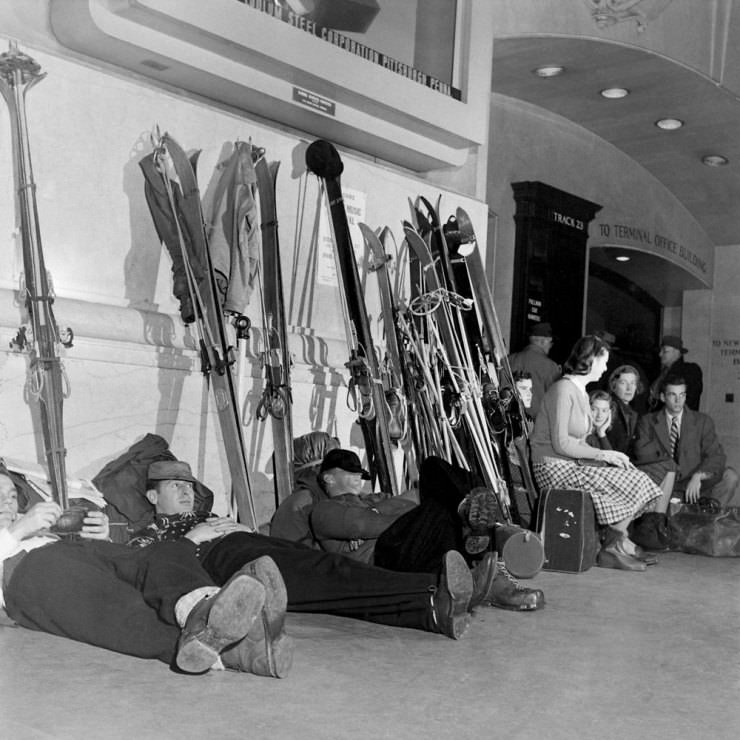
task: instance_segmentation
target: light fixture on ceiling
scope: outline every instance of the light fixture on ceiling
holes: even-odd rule
[[[610,99],[620,99],[625,97],[629,95],[630,91],[628,89],[619,87],[614,87],[610,88],[607,88],[600,91],[600,95],[605,98]]]
[[[547,65],[536,68],[533,72],[538,76],[542,78],[549,78],[557,76],[561,74],[565,71],[564,67],[556,65]]]
[[[630,257],[626,255],[619,255],[615,257],[615,260],[619,262],[626,262],[630,261]]]
[[[715,154],[707,155],[702,157],[702,163],[710,167],[721,167],[726,165],[729,163],[729,159],[721,155]]]
[[[684,124],[682,120],[675,118],[663,118],[655,121],[655,125],[662,130],[667,131],[672,131],[680,129]]]

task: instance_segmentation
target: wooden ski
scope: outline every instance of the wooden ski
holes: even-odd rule
[[[275,191],[279,162],[268,163],[263,154],[255,162],[259,197],[262,244],[262,274],[263,362],[265,373],[265,384],[262,397],[257,409],[257,418],[263,421],[269,416],[271,420],[274,452],[273,458],[275,495],[277,505],[291,494],[293,489],[293,464],[292,395],[290,378],[291,358],[289,349],[278,232],[278,224]]]
[[[337,259],[340,268],[341,288],[347,311],[348,333],[350,357],[347,366],[352,375],[352,385],[357,394],[359,419],[362,430],[371,473],[377,476],[381,490],[396,495],[399,489],[392,462],[393,452],[389,431],[390,415],[383,388],[379,365],[375,350],[345,209],[340,179],[344,166],[335,147],[329,142],[317,139],[306,150],[307,169],[322,180],[328,201]]]
[[[449,304],[458,299],[443,287],[431,253],[425,242],[413,228],[409,226],[404,228],[410,248],[416,253],[422,268],[427,294],[423,297],[430,305],[428,326],[432,336],[436,338],[442,368],[451,384],[455,399],[460,408],[460,423],[465,430],[467,439],[475,455],[479,471],[485,482],[497,495],[505,512],[509,503],[509,496],[500,474],[481,403],[481,392],[479,382],[469,358],[470,353],[466,338],[460,331]]]
[[[184,264],[196,323],[200,336],[202,370],[213,390],[226,457],[231,475],[232,497],[239,520],[256,530],[258,525],[254,504],[240,410],[233,371],[233,346],[227,332],[221,295],[217,284],[204,224],[200,195],[193,163],[173,138],[166,133],[155,141],[154,152],[139,162],[147,182],[147,200],[160,238],[171,251],[178,251]],[[194,271],[194,263],[200,263],[204,269],[201,276]]]
[[[25,96],[30,89],[45,77],[38,64],[30,57],[19,51],[15,43],[11,41],[9,51],[0,55],[0,91],[8,104],[11,120],[12,144],[15,163],[24,271],[21,291],[30,324],[30,337],[26,327],[21,327],[11,344],[12,348],[28,352],[30,359],[27,386],[29,399],[38,403],[45,454],[53,497],[64,510],[68,507],[68,499],[63,420],[63,401],[70,391],[57,349],[60,344],[68,347],[72,345],[72,332],[68,328],[62,337],[53,312],[54,295],[45,265],[35,193],[36,187],[33,176],[25,104]]]

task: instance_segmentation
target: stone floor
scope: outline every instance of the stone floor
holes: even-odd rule
[[[398,629],[322,615],[289,615],[288,626],[298,645],[291,675],[281,680],[231,673],[213,673],[199,677],[178,676],[157,662],[144,661],[19,628],[0,628],[0,738],[27,740],[46,738],[224,738],[328,740],[376,738],[492,738],[523,739],[621,738],[722,740],[740,736],[740,559],[716,559],[668,553],[646,573],[628,573],[596,568],[580,574],[540,573],[533,581],[546,592],[547,606],[540,613],[522,614],[488,608],[477,611],[469,631],[460,642],[420,631]]]

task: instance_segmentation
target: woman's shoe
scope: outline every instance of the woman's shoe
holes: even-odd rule
[[[645,550],[638,545],[634,546],[635,551],[633,557],[643,562],[648,566],[658,564],[658,558],[654,554],[646,552]]]
[[[601,567],[617,569],[629,571],[645,571],[647,567],[646,563],[624,552],[619,552],[616,546],[609,546],[611,547],[601,549],[597,556],[597,565]]]

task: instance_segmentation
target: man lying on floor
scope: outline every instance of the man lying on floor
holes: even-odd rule
[[[217,584],[226,582],[244,563],[261,556],[268,556],[275,562],[286,585],[288,611],[322,613],[361,619],[391,626],[414,628],[445,634],[456,640],[468,627],[470,620],[469,612],[476,605],[490,602],[490,593],[496,574],[496,559],[490,556],[472,575],[463,557],[456,551],[446,552],[436,573],[398,572],[375,567],[338,554],[318,551],[298,543],[254,533],[246,526],[224,517],[218,517],[208,512],[194,512],[194,486],[195,481],[188,463],[179,461],[158,461],[150,465],[146,496],[156,509],[155,521],[132,537],[129,545],[146,549],[154,543],[175,540],[188,542],[205,569]]]
[[[137,657],[159,659],[181,672],[199,674],[216,667],[283,676],[292,662],[293,642],[284,634],[285,588],[272,562],[265,558],[239,569],[220,590],[202,568],[191,544],[168,541],[140,551],[107,541],[109,530],[107,518],[101,511],[88,511],[78,538],[61,538],[48,532],[63,514],[56,502],[38,502],[24,514],[19,514],[16,487],[4,470],[0,469],[0,604],[14,621],[23,626]]]
[[[389,570],[405,572],[437,572],[447,552],[455,550],[468,558],[477,580],[482,569],[492,580],[484,603],[499,608],[520,611],[533,611],[544,607],[544,593],[539,589],[526,588],[510,575],[504,562],[488,551],[494,526],[500,515],[497,498],[492,490],[481,486],[475,474],[433,455],[425,458],[420,465],[418,502],[405,497],[363,492],[364,484],[371,476],[362,466],[359,457],[351,450],[336,448],[328,451],[314,474],[309,496],[306,489],[309,480],[305,480],[278,507],[271,524],[271,535],[297,540],[317,550],[337,553]]]

